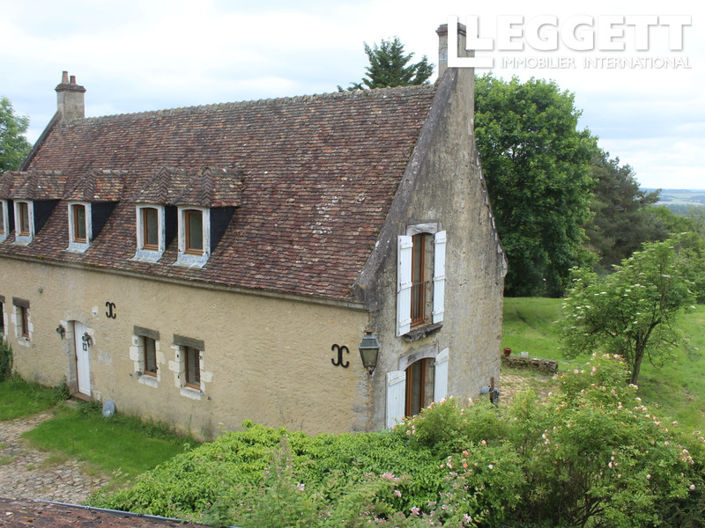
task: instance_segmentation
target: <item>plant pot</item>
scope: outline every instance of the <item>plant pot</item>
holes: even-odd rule
[[[505,358],[506,357],[509,357],[511,353],[511,348],[507,347],[503,349]]]

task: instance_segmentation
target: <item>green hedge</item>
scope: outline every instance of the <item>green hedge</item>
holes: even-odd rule
[[[625,365],[617,358],[599,355],[584,368],[561,376],[561,390],[542,402],[531,393],[520,394],[509,408],[499,409],[483,402],[465,408],[453,399],[433,405],[389,432],[312,436],[253,424],[177,457],[139,478],[133,488],[93,500],[95,505],[220,524],[244,526],[387,526],[525,526],[696,527],[705,525],[705,439],[684,437],[675,424],[663,422],[641,403],[633,386],[624,385]]]

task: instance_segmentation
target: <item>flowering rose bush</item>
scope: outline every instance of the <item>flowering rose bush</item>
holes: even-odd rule
[[[541,402],[530,392],[519,394],[508,408],[479,403],[465,407],[452,398],[424,409],[420,414],[403,422],[391,432],[311,436],[246,423],[246,430],[230,433],[175,458],[139,478],[133,488],[93,499],[94,505],[237,526],[386,527],[543,527],[600,526],[620,528],[655,526],[695,528],[705,526],[705,438],[702,433],[688,439],[678,432],[678,425],[654,414],[636,395],[637,387],[625,384],[626,364],[618,357],[600,353],[583,368],[561,375],[557,392]]]

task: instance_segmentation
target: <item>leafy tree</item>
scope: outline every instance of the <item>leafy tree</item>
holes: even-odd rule
[[[565,300],[563,325],[565,353],[568,357],[598,349],[623,356],[631,370],[630,382],[636,384],[644,356],[654,363],[660,363],[678,342],[678,337],[674,324],[677,314],[686,306],[694,302],[687,276],[692,275],[691,265],[681,237],[665,240],[667,241],[644,244],[643,250],[637,252],[617,266],[614,273],[601,277],[591,271],[584,269],[575,270],[572,289]]]
[[[589,219],[592,182],[589,163],[596,151],[596,141],[587,130],[577,130],[579,111],[575,108],[573,94],[561,90],[554,82],[532,79],[522,84],[516,77],[508,82],[486,75],[476,79],[475,96],[475,128],[476,140],[492,203],[498,229],[509,263],[504,289],[509,296],[561,295],[567,285],[571,268],[589,261],[589,253],[584,247],[585,233],[583,227]]]
[[[620,165],[619,158],[610,159],[608,152],[601,151],[593,157],[590,164],[592,177],[595,181],[594,194],[591,205],[593,216],[586,228],[590,248],[598,254],[597,272],[603,273],[611,271],[614,266],[640,248],[642,242],[662,240],[668,237],[669,231],[658,216],[651,214],[650,205],[658,201],[660,191],[647,192],[640,189],[633,170],[629,165]]]
[[[412,59],[413,53],[405,54],[403,45],[397,36],[390,40],[382,40],[380,45],[375,44],[373,49],[365,42],[364,48],[370,63],[366,68],[367,72],[361,81],[351,83],[347,90],[380,88],[423,84],[433,74],[433,65],[428,62],[427,57],[423,56],[421,61],[414,63],[408,64]],[[338,87],[339,92],[344,90],[339,86]]]
[[[19,116],[15,115],[11,102],[5,97],[0,97],[0,174],[8,170],[17,170],[31,149],[31,145],[23,135],[26,131],[28,127],[29,121],[27,117]]]

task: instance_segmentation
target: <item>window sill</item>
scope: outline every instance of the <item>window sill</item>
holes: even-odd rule
[[[32,242],[32,237],[30,236],[26,236],[16,235],[15,239],[14,244],[17,245],[25,246]]]
[[[406,342],[412,342],[417,341],[424,338],[437,332],[442,328],[443,324],[441,323],[436,323],[434,324],[428,324],[417,327],[414,328],[407,333],[402,336]]]
[[[192,387],[186,386],[182,386],[180,390],[181,395],[188,398],[195,400],[201,400],[204,395],[202,391],[198,389]]]
[[[141,375],[138,374],[138,381],[143,384],[150,387],[157,388],[158,386],[158,380],[156,376],[144,373]]]
[[[136,252],[134,257],[129,260],[136,261],[154,263],[158,262],[161,258],[164,252],[156,250],[141,249]]]
[[[85,253],[89,246],[89,244],[87,243],[75,242],[71,242],[66,250],[66,251],[76,253]]]
[[[207,263],[209,256],[208,254],[198,255],[194,255],[183,253],[179,253],[177,260],[174,264],[176,266],[192,268],[195,267],[201,268]]]

